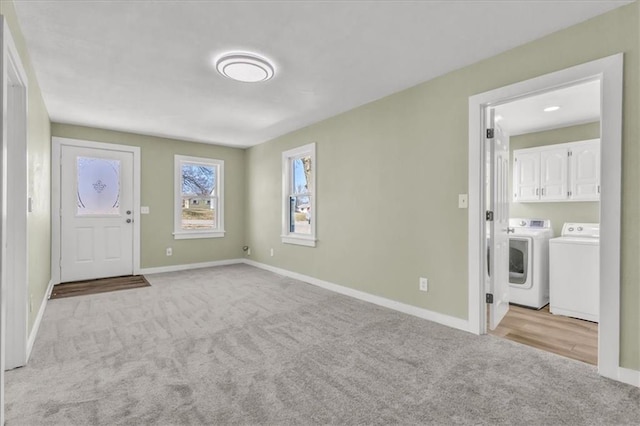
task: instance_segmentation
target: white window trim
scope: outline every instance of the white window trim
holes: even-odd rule
[[[316,143],[311,143],[300,147],[283,152],[282,157],[282,233],[281,237],[283,243],[307,246],[312,247],[316,247],[316,215],[318,202],[316,196],[316,186],[317,188],[316,173],[317,166],[316,157]],[[291,161],[299,157],[310,156],[312,165],[311,172],[311,190],[308,194],[312,201],[310,218],[311,222],[311,234],[303,234],[290,232],[289,215],[289,201],[291,182]]]
[[[220,238],[225,236],[224,223],[224,161],[216,159],[197,157],[178,155],[174,155],[174,239]],[[218,199],[218,208],[216,212],[217,216],[216,220],[217,228],[210,230],[182,230],[182,191],[181,187],[182,183],[182,176],[181,172],[183,163],[200,164],[207,166],[212,166],[217,168],[216,180],[216,196]]]

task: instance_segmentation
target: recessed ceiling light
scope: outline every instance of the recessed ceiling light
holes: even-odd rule
[[[556,111],[560,109],[560,106],[550,106],[546,108],[545,107],[543,111],[546,112],[551,112]]]
[[[222,75],[226,77],[237,81],[253,83],[267,81],[273,77],[275,70],[273,65],[266,59],[252,53],[240,52],[231,52],[223,55],[217,59],[215,63],[217,71]]]

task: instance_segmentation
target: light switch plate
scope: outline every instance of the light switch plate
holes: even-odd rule
[[[459,194],[458,197],[458,207],[464,209],[468,208],[468,195],[466,194]]]
[[[141,206],[140,211],[141,214],[149,214],[150,212],[150,210],[148,206]]]

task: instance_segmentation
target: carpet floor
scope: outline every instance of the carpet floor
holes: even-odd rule
[[[6,420],[8,425],[231,424],[305,425],[310,424],[490,424],[553,425],[639,424],[640,416],[640,389],[597,376],[595,367],[492,336],[477,336],[350,298],[243,264],[147,276],[152,287],[49,301],[29,365],[6,373]]]

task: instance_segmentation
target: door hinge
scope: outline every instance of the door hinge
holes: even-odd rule
[[[486,293],[486,303],[489,304],[493,304],[493,294],[489,293]]]
[[[486,137],[490,139],[494,138],[494,129],[492,128],[487,128],[486,133]]]
[[[494,215],[493,211],[486,211],[486,221],[493,221],[494,219]]]

